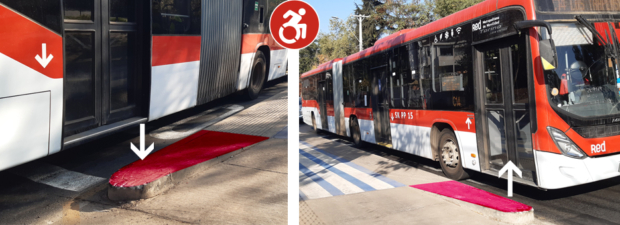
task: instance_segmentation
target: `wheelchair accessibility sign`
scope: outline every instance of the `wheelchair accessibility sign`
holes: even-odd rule
[[[301,49],[306,47],[312,43],[317,37],[319,30],[319,20],[318,15],[314,9],[310,5],[305,2],[297,0],[290,0],[284,2],[275,8],[270,19],[270,29],[274,40],[283,47],[290,49]]]

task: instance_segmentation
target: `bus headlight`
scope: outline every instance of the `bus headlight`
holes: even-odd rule
[[[548,131],[550,135],[554,141],[556,145],[565,156],[581,159],[586,157],[586,154],[575,144],[565,135],[565,133],[557,129],[552,127],[548,127]]]

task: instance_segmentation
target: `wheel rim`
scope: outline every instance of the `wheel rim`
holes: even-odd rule
[[[451,168],[455,168],[458,166],[459,162],[459,152],[458,148],[456,144],[452,139],[447,139],[442,148],[442,159],[445,165]]]

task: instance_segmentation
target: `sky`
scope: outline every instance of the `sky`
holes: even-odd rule
[[[319,16],[320,22],[320,33],[327,33],[329,30],[329,22],[333,15],[334,16],[339,18],[342,20],[347,20],[348,16],[354,13],[356,1],[361,7],[362,0],[303,0],[312,6],[317,12]]]

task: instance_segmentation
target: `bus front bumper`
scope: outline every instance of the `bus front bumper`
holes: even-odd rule
[[[556,189],[579,185],[614,177],[620,176],[619,167],[620,169],[620,154],[591,158],[578,159],[565,156],[565,155],[534,150],[539,181],[537,186],[547,189]]]

